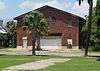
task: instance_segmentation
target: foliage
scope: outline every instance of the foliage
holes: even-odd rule
[[[16,44],[9,44],[8,48],[9,47],[12,48],[16,48]]]
[[[96,45],[92,46],[92,50],[95,51],[100,51],[100,44],[96,43],[94,44]]]
[[[91,5],[92,0],[87,0],[88,4]],[[79,1],[79,5],[81,5],[81,3],[85,0],[77,0]]]
[[[89,12],[88,21],[87,30],[87,34],[86,39],[87,39],[85,47],[85,54],[83,55],[87,56],[88,54],[88,49],[90,45],[90,40],[91,34],[91,30],[92,18],[92,10],[93,4],[93,0],[87,0],[87,1],[89,5]],[[77,0],[79,1],[79,5],[85,0]]]
[[[91,45],[93,48],[94,49],[96,45],[95,46],[96,42],[97,37],[96,39],[97,29],[96,18],[95,11],[95,7],[93,10],[93,15],[91,16],[93,16],[91,28]]]
[[[100,1],[98,0],[97,3],[97,4],[96,8],[93,8],[92,18],[93,16],[91,27],[91,32],[90,39],[92,50],[96,51],[100,51],[100,23],[99,25],[100,19]],[[88,17],[86,17],[87,22],[86,23],[83,27],[82,30],[82,32],[86,32],[84,33],[88,32],[87,28],[88,29],[87,25],[88,25],[87,21],[88,23]],[[99,3],[98,4],[98,2],[99,2]],[[98,21],[99,21],[99,22],[98,23]]]
[[[6,28],[7,28],[8,33],[12,35],[16,33],[16,22],[12,21],[8,21],[10,22],[7,22]]]
[[[7,37],[7,33],[0,33],[0,43],[1,45],[0,46],[6,47],[8,44],[7,44],[7,39],[9,38]],[[2,43],[2,44],[1,44]]]
[[[43,35],[47,35],[47,29],[48,29],[47,25],[48,27],[47,22],[45,18],[42,13],[41,13],[37,11],[33,11],[31,12],[25,16],[26,20],[24,21],[26,21],[26,25],[27,25],[29,30],[36,29],[37,32],[39,32],[39,34]]]
[[[86,20],[84,26],[83,24],[81,32],[87,33],[88,29],[87,30],[88,26],[88,17],[86,15],[86,19],[84,20]]]
[[[97,4],[95,14],[94,21],[95,19],[94,24],[96,25],[92,25],[96,27],[96,29],[93,34],[95,38],[94,39],[95,47],[94,45],[94,50],[99,51],[100,51],[100,0],[97,0]]]
[[[8,41],[9,47],[14,47],[12,46],[16,47],[16,21],[15,23],[12,19],[12,21],[8,21],[6,25],[6,27],[8,35]]]
[[[7,35],[4,33],[0,33],[0,39],[6,39]]]
[[[91,36],[90,34],[91,38],[90,36],[91,40],[90,38],[91,46],[93,49],[94,51],[94,47],[92,46],[95,46],[96,38],[96,33],[97,29],[96,20],[95,11],[95,7],[93,10],[93,16],[92,14],[93,17],[91,27]],[[88,30],[88,16],[86,16],[86,22],[83,26],[81,32],[83,32],[85,34],[84,38],[85,36],[84,40],[86,40],[86,41],[83,42],[86,43],[87,40],[86,36],[87,36]]]
[[[96,13],[96,19],[97,17],[96,21],[97,27],[97,32],[98,32],[96,36],[97,36],[99,40],[98,41],[100,44],[100,0],[97,0]]]

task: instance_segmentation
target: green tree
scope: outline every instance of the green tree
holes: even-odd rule
[[[94,48],[97,52],[98,51],[100,50],[100,0],[97,0],[97,2],[96,9],[94,10],[96,10],[94,15],[95,15],[94,19],[94,23],[95,25],[93,26],[96,26],[96,30],[94,30],[94,38],[95,36],[94,40],[95,44]]]
[[[9,41],[11,47],[15,47],[16,45],[16,22],[12,21],[8,21],[6,25],[8,35]]]
[[[6,43],[7,39],[7,33],[0,33],[0,46],[6,47],[7,45],[7,41]]]
[[[95,42],[96,44],[95,40],[96,42],[96,36],[97,30],[96,17],[95,13],[96,11],[95,12],[96,8],[93,8],[93,12],[92,16],[93,18],[92,19],[91,32],[91,37],[90,42],[91,40],[91,46],[92,48],[95,47]]]
[[[96,15],[96,8],[93,8],[92,18],[93,16],[92,20],[91,29],[90,42],[90,46],[95,47],[97,36],[96,38],[97,30],[96,18],[97,20]],[[84,44],[88,43],[86,42],[87,40],[86,36],[88,32],[88,16],[86,16],[86,21],[84,25],[82,27],[81,33],[82,31],[84,34],[84,42],[83,47],[84,45]]]
[[[87,43],[87,38],[86,38],[88,30],[87,27],[88,29],[88,16],[85,16],[85,21],[83,23],[81,31],[82,37],[81,41],[82,39],[82,48],[85,48]]]
[[[32,47],[33,45],[32,50],[32,55],[35,55],[35,47],[36,45],[35,44],[37,40],[37,46],[38,44],[37,49],[40,49],[40,36],[42,35],[46,35],[47,33],[48,27],[47,22],[45,18],[42,13],[41,13],[37,11],[33,11],[29,13],[25,16],[26,25],[27,25],[29,30],[32,31]]]
[[[88,31],[87,34],[87,38],[86,36],[87,40],[87,43],[85,49],[85,54],[83,55],[87,56],[88,54],[88,48],[90,44],[90,40],[91,30],[92,18],[92,10],[93,4],[93,0],[87,0],[87,1],[89,5],[89,13],[88,24],[87,28],[88,27],[87,29]],[[85,0],[77,0],[79,1],[79,5],[81,5],[81,3]]]
[[[7,33],[5,27],[3,25],[3,21],[1,21],[0,26],[0,46],[5,47],[7,46],[7,41],[6,43],[7,39]]]

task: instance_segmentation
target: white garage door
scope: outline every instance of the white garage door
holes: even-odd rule
[[[52,36],[52,38],[50,35],[49,37],[43,38],[42,37],[40,41],[41,45],[41,48],[44,49],[48,50],[51,49],[60,49],[61,45],[61,37],[56,36]]]

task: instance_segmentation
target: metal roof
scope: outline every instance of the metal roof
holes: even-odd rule
[[[1,24],[0,27],[0,33],[7,33],[3,26]]]

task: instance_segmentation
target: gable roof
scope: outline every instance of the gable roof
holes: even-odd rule
[[[34,10],[42,12],[41,11],[42,9],[42,11],[46,9],[54,11],[56,10],[59,15],[63,14],[64,15],[69,15],[81,18],[83,19],[83,18],[78,16],[71,13],[69,13],[59,9],[46,5],[44,6]],[[31,12],[32,11],[25,13],[21,15],[14,18],[16,21],[19,17],[20,18]],[[62,17],[63,19],[63,16]]]

